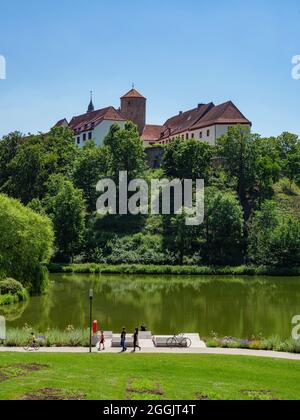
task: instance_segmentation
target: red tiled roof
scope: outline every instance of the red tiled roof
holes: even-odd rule
[[[160,138],[166,127],[158,125],[146,125],[144,128],[141,138],[144,141],[156,141]]]
[[[183,132],[188,131],[198,122],[200,121],[202,117],[214,107],[213,102],[208,104],[201,104],[196,108],[179,114],[173,117],[166,121],[164,125],[166,128],[164,133],[163,138],[169,137]]]
[[[125,95],[121,97],[121,99],[130,98],[141,98],[146,99],[145,97],[140,94],[137,90],[133,89],[130,90],[130,91],[125,94]]]
[[[125,121],[125,119],[116,109],[112,107],[105,108],[84,114],[79,116],[73,117],[68,126],[73,130],[78,130],[82,131],[89,130],[96,126],[104,120],[121,121]]]
[[[212,103],[199,105],[198,108],[185,112],[181,113],[178,115],[167,120],[164,125],[166,128],[161,138],[163,139],[183,133],[217,124],[252,124],[238,109],[231,101],[230,101],[217,106]]]
[[[206,127],[217,124],[252,124],[239,110],[231,101],[222,104],[214,107],[208,112],[196,123],[192,126],[192,130]]]

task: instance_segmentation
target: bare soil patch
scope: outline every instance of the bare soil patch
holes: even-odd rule
[[[2,367],[0,367],[0,383],[6,381],[30,374],[31,373],[40,371],[49,367],[48,365],[38,364],[13,364],[15,365],[10,365]]]
[[[151,396],[155,397],[158,399],[164,396],[164,393],[160,385],[150,380],[144,381],[143,379],[137,378],[130,378],[128,382],[128,384],[126,388],[126,398],[127,400],[138,399],[138,397]]]
[[[78,392],[79,393],[71,392],[60,389],[45,388],[45,389],[36,390],[36,391],[25,394],[21,399],[21,400],[25,400],[30,401],[30,400],[35,401],[43,400],[44,401],[75,401],[84,400],[86,399],[86,395],[82,393]]]
[[[256,400],[257,401],[262,400],[273,401],[277,401],[278,399],[272,393],[272,391],[268,390],[242,390],[241,392],[252,400]]]

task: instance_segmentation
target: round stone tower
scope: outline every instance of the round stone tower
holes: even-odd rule
[[[146,124],[146,103],[147,99],[141,95],[138,91],[133,88],[133,89],[121,97],[121,113],[127,120],[131,121],[138,126],[138,130],[140,135],[142,135],[144,128]]]

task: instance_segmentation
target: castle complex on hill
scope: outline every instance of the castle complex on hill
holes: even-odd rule
[[[217,138],[223,135],[227,132],[229,127],[236,125],[244,125],[250,128],[252,124],[239,110],[231,101],[216,106],[213,102],[206,104],[200,104],[194,109],[185,112],[181,112],[177,115],[170,118],[162,125],[152,125],[146,124],[146,105],[147,99],[133,88],[121,98],[120,108],[116,109],[111,106],[103,109],[95,110],[92,97],[86,113],[72,118],[70,122],[65,119],[59,121],[55,126],[62,126],[69,127],[74,133],[74,140],[79,147],[83,146],[87,140],[94,140],[98,145],[102,145],[105,137],[108,133],[110,128],[113,124],[118,124],[123,129],[127,120],[131,121],[137,125],[140,136],[145,146],[156,144],[166,145],[176,138],[189,139],[194,139],[207,142],[215,146]]]

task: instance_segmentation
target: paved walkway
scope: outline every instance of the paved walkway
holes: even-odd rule
[[[246,356],[279,359],[296,360],[300,361],[300,354],[283,353],[267,351],[259,351],[236,349],[226,349],[204,348],[176,349],[160,348],[143,348],[142,351],[135,354],[180,354],[185,355],[189,354],[208,355],[216,355],[239,356]],[[38,353],[56,353],[60,354],[67,353],[79,354],[88,353],[88,348],[71,348],[65,347],[63,348],[41,348]],[[0,347],[0,353],[8,352],[19,353],[24,353],[24,348],[16,348]],[[99,355],[104,354],[117,354],[121,351],[117,348],[109,348],[103,352],[98,352]],[[128,355],[133,350],[128,349]],[[95,348],[92,353],[96,353]]]

